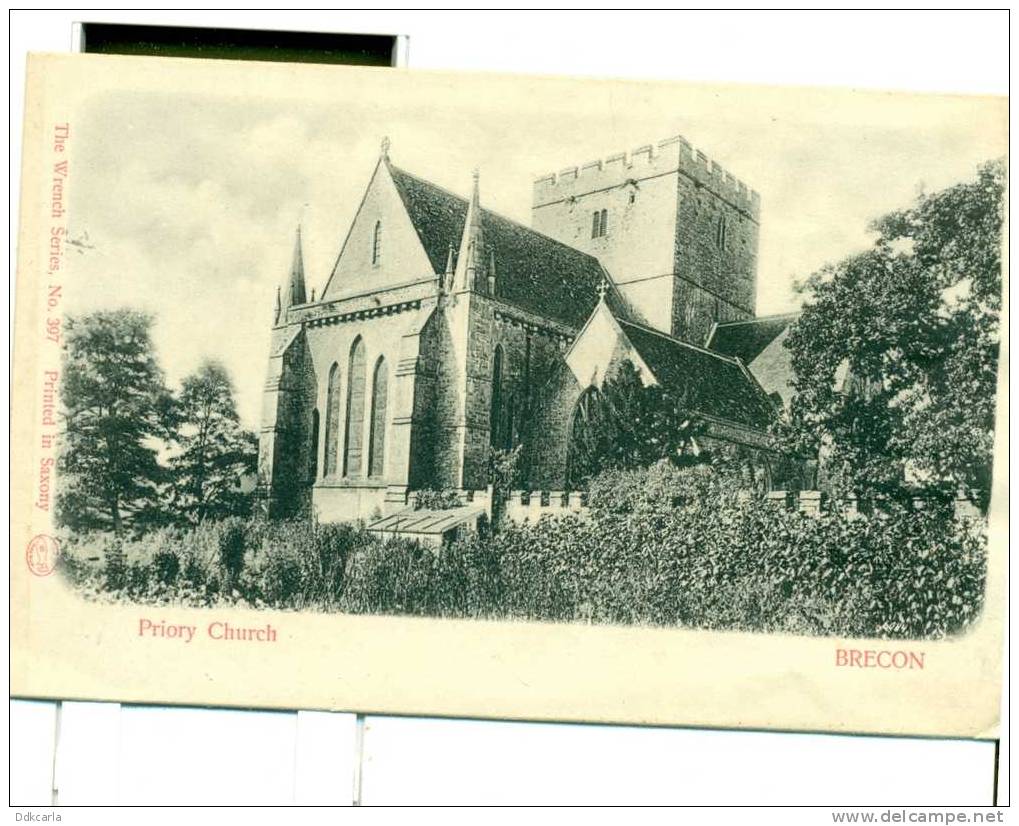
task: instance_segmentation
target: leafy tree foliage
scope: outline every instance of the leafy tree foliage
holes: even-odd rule
[[[257,444],[255,435],[241,428],[229,375],[223,366],[214,362],[206,362],[193,374],[184,379],[178,401],[179,429],[176,438],[181,451],[170,460],[174,475],[174,507],[188,522],[199,523],[206,519],[245,515],[250,511],[251,495],[240,490],[239,483],[242,476],[254,474],[257,460]]]
[[[574,415],[570,439],[569,473],[571,487],[580,487],[602,470],[646,467],[665,459],[676,465],[695,464],[704,460],[695,447],[694,437],[704,433],[704,424],[695,413],[691,412],[684,397],[659,385],[644,386],[639,371],[629,361],[623,361],[605,380],[600,391],[592,389],[582,398]]]
[[[878,236],[872,249],[820,270],[800,288],[806,299],[803,313],[787,339],[795,372],[795,396],[782,436],[801,454],[820,450],[832,487],[840,491],[882,491],[893,494],[903,490],[906,470],[927,484],[949,483],[989,491],[991,472],[1001,290],[1000,246],[1005,174],[1002,161],[982,165],[976,179],[919,198],[912,207],[880,218],[872,227]]]
[[[140,312],[124,309],[66,318],[61,397],[65,426],[58,464],[60,487],[56,503],[57,523],[78,530],[111,530],[120,535],[127,529],[138,530],[164,520],[159,501],[162,486],[168,481],[166,469],[158,462],[158,446],[172,428],[172,400],[154,356],[150,333],[152,317]]]

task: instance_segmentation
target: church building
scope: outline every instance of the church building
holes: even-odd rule
[[[322,521],[365,520],[405,509],[411,492],[424,489],[484,490],[492,451],[520,447],[522,471],[531,490],[562,490],[569,486],[570,445],[603,381],[623,359],[636,366],[644,384],[659,383],[677,388],[707,424],[709,437],[769,455],[768,425],[789,397],[789,356],[780,343],[793,316],[756,318],[756,275],[760,204],[758,195],[678,137],[540,178],[534,183],[531,227],[484,209],[478,171],[465,198],[394,165],[386,140],[331,274],[318,297],[308,295],[299,230],[290,271],[277,294],[260,433],[259,488],[269,514],[283,516],[310,508]]]

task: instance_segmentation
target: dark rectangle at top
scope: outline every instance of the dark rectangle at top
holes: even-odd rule
[[[340,33],[286,31],[94,23],[82,23],[82,51],[86,53],[141,55],[172,57],[382,66],[394,66],[396,56],[396,36]]]

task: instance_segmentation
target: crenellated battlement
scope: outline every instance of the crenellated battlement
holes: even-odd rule
[[[760,205],[759,194],[692,145],[683,136],[676,136],[656,143],[638,147],[629,152],[621,152],[577,166],[573,166],[537,178],[533,185],[533,204],[534,208],[629,184],[640,185],[641,180],[675,172],[680,172],[750,215],[755,220],[759,219]]]

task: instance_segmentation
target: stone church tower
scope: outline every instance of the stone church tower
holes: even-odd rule
[[[598,258],[622,292],[648,325],[694,344],[703,345],[714,323],[745,320],[755,317],[756,275],[760,212],[760,196],[678,136],[660,143],[560,171],[537,180],[533,187],[532,227]]]

